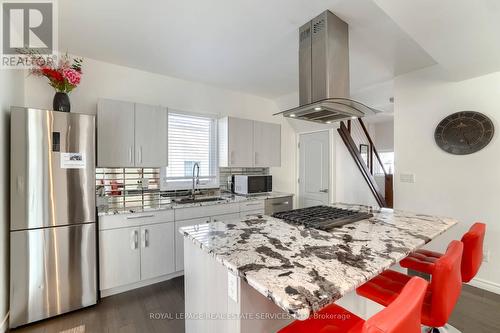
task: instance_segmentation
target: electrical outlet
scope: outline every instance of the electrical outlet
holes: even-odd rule
[[[489,249],[485,249],[483,255],[483,261],[484,263],[488,263],[490,260],[490,251]]]
[[[415,174],[405,173],[401,173],[400,176],[400,182],[405,183],[415,183]]]

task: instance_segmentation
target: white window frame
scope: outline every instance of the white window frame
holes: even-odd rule
[[[199,185],[195,186],[199,189],[220,188],[219,173],[219,160],[218,137],[218,115],[207,113],[199,113],[183,111],[169,108],[168,112],[182,115],[199,117],[210,118],[213,122],[213,130],[212,137],[214,144],[214,151],[213,155],[214,161],[211,161],[213,164],[215,175],[210,178],[206,177],[200,177]],[[192,178],[186,179],[186,177],[167,177],[167,166],[160,169],[161,177],[161,190],[165,191],[180,190],[185,190],[192,189]],[[185,179],[185,181],[181,180]]]

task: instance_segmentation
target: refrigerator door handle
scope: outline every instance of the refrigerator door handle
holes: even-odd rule
[[[16,183],[17,187],[17,189],[18,193],[22,193],[24,189],[24,178],[22,176],[18,176],[17,179]]]
[[[144,245],[145,243],[144,247],[149,247],[149,230],[147,229],[145,229],[145,241]]]
[[[132,148],[130,145],[129,150],[129,163],[133,163]]]

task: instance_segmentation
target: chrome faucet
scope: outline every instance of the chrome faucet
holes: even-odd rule
[[[200,166],[198,162],[195,162],[193,166],[192,175],[192,187],[191,196],[194,201],[195,197],[195,194],[196,186],[199,185],[199,178],[200,170]],[[196,171],[196,177],[195,174],[195,169]]]

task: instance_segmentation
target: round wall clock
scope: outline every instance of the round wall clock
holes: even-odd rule
[[[464,155],[476,152],[486,147],[491,140],[494,134],[494,126],[491,120],[485,115],[479,112],[467,111],[461,111],[448,116],[441,121],[436,128],[435,133],[435,141],[440,148],[449,153],[457,155]]]

